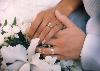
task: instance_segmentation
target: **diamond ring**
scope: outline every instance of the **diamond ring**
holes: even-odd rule
[[[51,28],[53,27],[52,23],[49,23],[47,26]]]

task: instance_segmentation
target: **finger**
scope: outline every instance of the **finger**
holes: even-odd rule
[[[41,22],[40,28],[39,26],[34,36],[32,37],[36,38],[39,37],[40,34],[46,26],[48,22],[46,19],[45,22],[44,20],[42,24]]]
[[[39,36],[40,40],[43,41],[46,36],[46,34],[47,36],[51,29],[52,29],[56,26],[56,22],[57,20],[54,22],[52,22],[46,25],[46,26],[42,31]]]
[[[34,36],[34,38],[40,37],[39,36],[40,34],[49,22],[50,21],[50,17],[45,17],[41,24],[38,28]]]
[[[40,40],[40,42],[42,42],[46,35],[47,34],[48,34],[51,28],[50,28],[46,26],[43,30],[39,36]]]
[[[66,30],[61,30],[56,33],[54,37],[59,38],[63,38],[66,34],[66,36],[69,34],[69,30],[68,32],[69,29],[64,29]]]
[[[66,16],[62,14],[58,11],[56,9],[55,14],[58,20],[60,20],[64,26],[65,25],[68,29],[69,28],[74,26],[73,22],[69,20]]]
[[[28,33],[28,37],[31,39],[32,39],[35,32],[41,23],[43,19],[43,15],[45,14],[38,14],[37,16],[31,25]]]
[[[60,54],[61,53],[59,48],[55,47],[51,48],[43,48],[37,47],[36,50],[36,52],[47,55],[58,54]]]
[[[48,10],[46,11],[45,12],[44,18],[41,24],[38,28],[36,32],[35,33],[34,38],[39,37],[40,34],[50,21],[53,20],[55,21],[55,16],[53,14],[54,11],[50,10],[51,11]],[[53,24],[52,23],[52,25],[53,25]]]
[[[44,44],[45,43],[49,41],[57,32],[63,28],[63,25],[61,24],[56,25],[53,29],[52,28],[46,37],[44,39],[42,43]]]
[[[55,46],[60,43],[58,42],[61,41],[57,38],[51,38],[53,39],[49,39],[51,40],[45,43],[51,45]]]

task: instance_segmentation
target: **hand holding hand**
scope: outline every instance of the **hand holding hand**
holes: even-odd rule
[[[47,36],[49,35],[49,37],[46,39],[48,40],[57,32],[63,27],[63,26],[57,18],[56,19],[55,13],[55,9],[54,8],[50,9],[40,12],[37,16],[35,20],[35,22],[34,20],[29,30],[28,35],[28,36],[30,39],[35,38],[40,38],[41,43],[46,37]],[[48,34],[50,33],[50,35]]]
[[[73,25],[75,24],[71,21],[65,16],[60,13],[61,12],[56,11],[55,13],[57,18],[62,22],[62,24],[66,26],[66,28],[62,30],[59,31],[55,36],[56,38],[49,39],[51,40],[48,42],[44,42],[51,45],[53,45],[53,47],[51,48],[37,48],[36,50],[37,52],[41,52],[41,53],[46,55],[57,56],[59,60],[60,59],[75,59],[79,58],[83,43],[84,43],[85,35],[85,33],[80,30],[76,25]]]
[[[56,4],[58,5],[50,9],[43,11],[38,14],[36,18],[33,22],[29,30],[28,34],[27,34],[30,39],[38,37],[39,39],[40,37],[41,42],[44,40],[49,41],[51,37],[52,38],[55,34],[56,33],[63,27],[60,23],[60,21],[56,18],[55,14],[55,10],[58,10],[65,15],[68,16],[75,10],[79,7],[77,6],[80,6],[81,2],[80,0],[74,0],[76,1],[70,0],[60,0],[62,1],[58,4]]]

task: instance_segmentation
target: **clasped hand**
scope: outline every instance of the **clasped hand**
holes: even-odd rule
[[[59,60],[60,59],[78,59],[80,55],[81,50],[84,42],[85,37],[85,33],[80,29],[70,20],[64,15],[62,15],[59,11],[51,10],[52,11],[46,10],[48,11],[41,12],[41,13],[37,15],[37,17],[33,23],[32,24],[28,33],[28,35],[30,38],[30,39],[38,37],[36,38],[40,38],[40,42],[42,42],[44,44],[48,44],[53,46],[51,50],[51,48],[39,48],[39,46],[36,50],[36,52],[39,52],[45,55],[57,56]],[[65,28],[63,28],[63,26],[64,24]]]

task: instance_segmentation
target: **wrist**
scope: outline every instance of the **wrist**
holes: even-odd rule
[[[75,0],[74,2],[71,0],[63,0],[54,8],[59,11],[63,14],[67,16],[68,16],[80,6],[81,2],[80,0]],[[75,1],[76,1],[76,2],[75,3]]]

